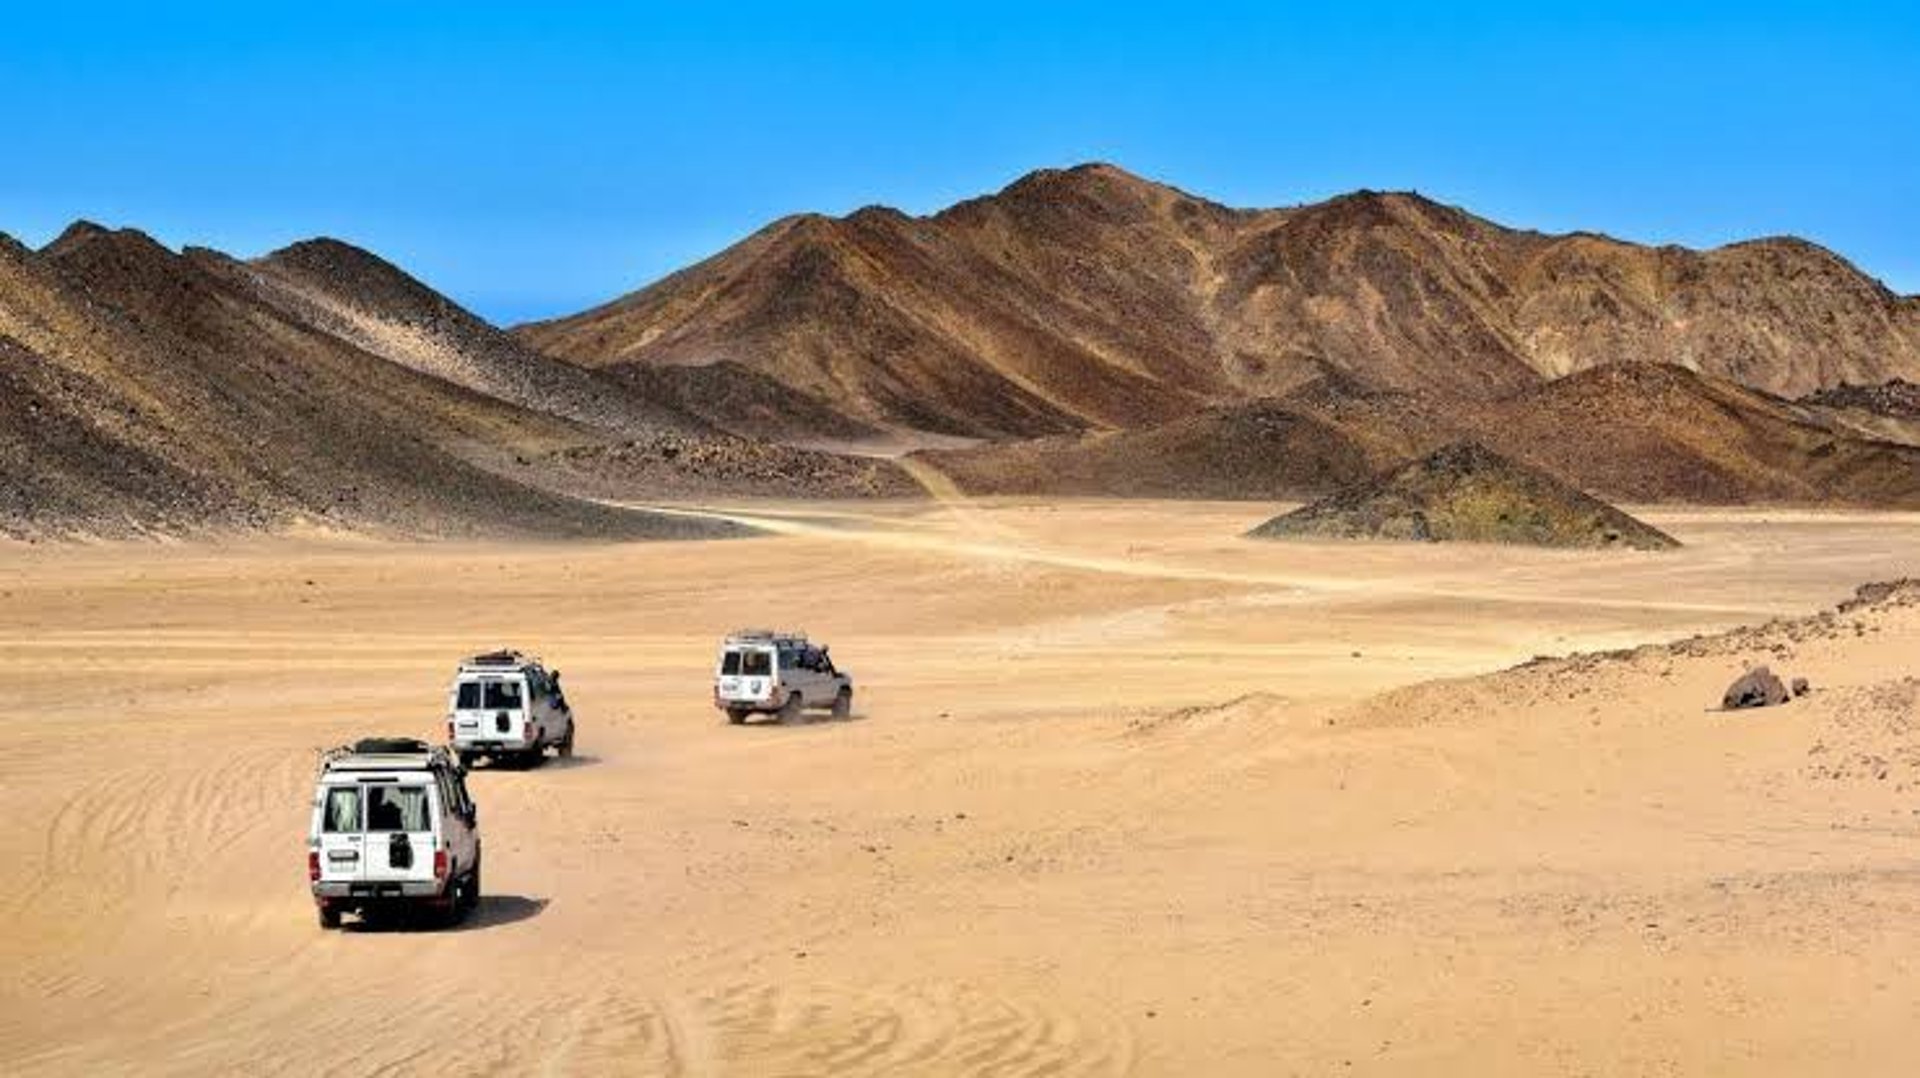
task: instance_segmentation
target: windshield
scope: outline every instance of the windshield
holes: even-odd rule
[[[522,683],[516,680],[476,680],[462,682],[458,685],[456,707],[462,710],[488,709],[493,710],[516,710],[522,707],[523,698]]]

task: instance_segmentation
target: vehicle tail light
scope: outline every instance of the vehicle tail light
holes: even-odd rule
[[[309,882],[318,882],[321,877],[321,864],[319,852],[309,850],[308,860]]]
[[[433,871],[435,879],[444,879],[448,872],[448,855],[446,849],[435,850]]]
[[[449,718],[447,722],[447,730],[449,742],[453,741],[456,737],[455,728],[455,723],[453,719]]]

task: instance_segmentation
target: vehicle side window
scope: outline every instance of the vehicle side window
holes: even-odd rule
[[[361,832],[360,811],[360,790],[352,787],[329,787],[323,812],[322,829],[324,833],[357,833]]]

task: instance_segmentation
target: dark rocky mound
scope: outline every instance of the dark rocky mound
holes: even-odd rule
[[[892,461],[837,454],[727,436],[665,433],[615,444],[574,447],[554,454],[546,462],[557,485],[599,497],[634,500],[659,497],[860,498],[921,496],[925,491]]]
[[[1573,548],[1667,549],[1680,545],[1671,537],[1543,473],[1513,462],[1474,442],[1456,443],[1317,502],[1272,519],[1248,534],[1263,538],[1321,538],[1483,542]]]
[[[1843,385],[1825,389],[1801,398],[1802,403],[1845,409],[1857,409],[1898,419],[1920,420],[1920,384],[1899,377],[1877,385]]]

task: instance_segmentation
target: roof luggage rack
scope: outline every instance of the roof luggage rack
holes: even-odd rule
[[[477,654],[467,659],[463,664],[467,666],[484,666],[507,667],[518,666],[527,661],[527,657],[517,649],[503,647],[493,651]]]
[[[371,737],[325,750],[320,753],[317,770],[324,773],[340,761],[356,757],[423,757],[427,768],[463,771],[456,756],[445,746],[433,745],[420,739],[391,737]],[[372,764],[370,760],[368,764],[376,769],[391,769],[391,763]]]
[[[745,628],[731,631],[725,639],[730,643],[767,642],[788,641],[802,643],[808,641],[804,631],[788,632],[762,628]]]

